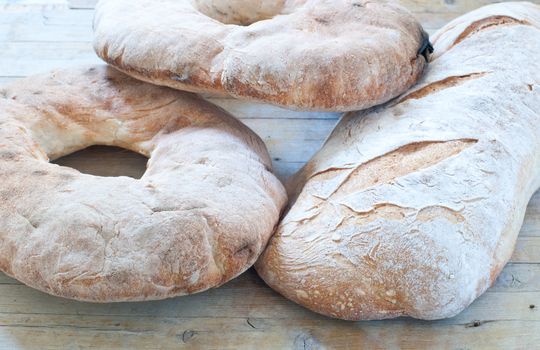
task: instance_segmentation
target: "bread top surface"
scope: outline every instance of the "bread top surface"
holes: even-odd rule
[[[22,80],[0,90],[0,198],[0,269],[30,286],[55,295],[81,300],[99,302],[159,299],[201,291],[224,283],[250,267],[263,249],[275,226],[287,197],[282,185],[270,171],[271,163],[263,141],[248,128],[224,111],[194,95],[136,81],[113,69],[102,65],[55,72]],[[53,159],[96,144],[124,147],[149,157],[147,169],[141,180],[126,177],[100,177],[83,174],[73,169],[48,163]]]
[[[451,317],[461,311],[490,286],[510,257],[530,198],[540,184],[540,45],[540,7],[527,3],[487,6],[449,24],[436,35],[434,59],[420,82],[406,94],[384,106],[367,111],[347,114],[340,122],[323,147],[290,183],[291,207],[256,266],[259,273],[268,284],[287,297],[315,311],[331,316],[350,320],[391,318],[401,316],[431,319]]]
[[[339,0],[269,1],[215,1],[165,0],[158,1],[138,0],[106,0],[97,5],[94,23],[95,33],[94,46],[98,55],[110,64],[139,79],[187,91],[211,93],[264,102],[301,110],[336,111],[348,111],[366,108],[385,102],[403,92],[418,80],[427,62],[420,49],[426,45],[427,36],[412,14],[392,1]]]

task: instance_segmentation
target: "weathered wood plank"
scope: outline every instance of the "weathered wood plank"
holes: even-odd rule
[[[52,42],[91,42],[93,37],[92,27],[93,11],[76,11],[53,8],[40,8],[30,11],[25,11],[18,8],[11,8],[0,12],[0,41],[21,42],[29,41],[33,42],[37,41]]]
[[[255,118],[262,119],[321,119],[338,120],[342,113],[310,112],[300,112],[260,103],[250,102],[229,98],[206,98],[211,102],[219,106],[228,111],[233,115],[243,119]]]
[[[0,9],[9,9],[16,8],[25,9],[29,9],[37,7],[50,7],[67,8],[67,4],[66,0],[2,0],[0,3]]]
[[[94,53],[90,44],[86,43],[28,42],[0,42],[0,69],[0,76],[5,77],[9,77],[26,76],[44,72],[55,69],[87,64],[93,64],[102,63]]]
[[[515,263],[531,263],[540,264],[540,237],[519,237],[516,243],[515,251],[512,256],[511,261]]]
[[[376,322],[346,322],[328,319],[310,312],[282,298],[268,288],[251,272],[221,288],[196,295],[157,302],[96,305],[65,300],[48,296],[23,286],[0,285],[0,349],[10,349],[14,347],[35,348],[39,346],[61,347],[72,346],[121,348],[150,348],[158,343],[161,349],[181,346],[211,348],[250,348],[255,344],[264,349],[317,347],[336,348],[352,347],[418,349],[438,347],[449,348],[484,346],[495,348],[527,348],[539,341],[540,314],[538,308],[539,294],[526,292],[512,293],[489,292],[476,301],[470,308],[455,318],[433,322],[425,322],[406,319]]]
[[[337,120],[317,119],[308,120],[300,119],[242,119],[243,122],[260,136],[266,144],[271,155],[274,160],[284,160],[290,162],[304,162],[313,156],[313,155],[320,147],[335,125]]]
[[[68,0],[68,4],[69,8],[76,9],[93,9],[97,3],[99,1],[97,0]]]
[[[202,318],[198,319],[168,318],[147,319],[99,317],[74,317],[42,315],[12,315],[0,318],[0,349],[12,349],[16,348],[33,349],[56,348],[156,349],[167,349],[253,349],[254,343],[258,349],[431,349],[435,343],[438,349],[534,349],[540,340],[537,321],[481,321],[463,324],[430,324],[407,320],[375,322],[348,323],[331,320],[290,320],[226,318]]]
[[[487,292],[507,292],[511,293],[520,292],[540,292],[540,264],[516,264],[510,263],[505,268],[492,287]]]
[[[252,270],[219,289],[195,295],[157,302],[98,305],[70,301],[48,296],[24,286],[0,285],[0,349],[8,349],[14,346],[32,348],[46,344],[51,347],[71,345],[97,347],[105,345],[109,347],[149,348],[158,341],[161,348],[180,346],[232,348],[250,348],[254,343],[263,348],[303,348],[304,344],[340,348],[358,345],[405,348],[432,348],[434,344],[451,347],[481,345],[498,347],[507,344],[528,347],[538,341],[540,316],[536,307],[540,301],[539,294],[526,292],[523,287],[528,281],[522,276],[527,273],[523,265],[511,266],[512,282],[504,274],[491,290],[460,315],[452,319],[433,322],[424,322],[407,319],[390,321],[351,323],[324,318],[287,301],[266,287]],[[526,275],[531,279],[538,274],[538,266],[528,266],[534,273]],[[521,288],[519,293],[502,293],[512,288]],[[498,337],[491,333],[504,331],[504,336]],[[524,280],[517,286],[516,279]]]

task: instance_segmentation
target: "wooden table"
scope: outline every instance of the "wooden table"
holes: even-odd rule
[[[310,312],[284,299],[270,289],[251,271],[220,288],[196,295],[157,302],[94,305],[56,298],[31,289],[0,273],[0,349],[101,348],[113,348],[294,349],[344,348],[349,349],[482,349],[540,349],[540,193],[532,199],[512,260],[492,288],[463,313],[452,319],[434,322],[425,322],[409,319],[375,322],[346,322],[329,319]],[[99,62],[91,48],[91,24],[94,1],[72,0],[69,4],[62,0],[2,0],[0,4],[0,83],[7,83],[19,77],[60,67]],[[247,106],[230,100],[214,101],[232,111],[265,140],[273,157],[276,172],[284,180],[303,165],[317,149],[336,123],[338,114],[296,113],[273,107],[258,105]],[[144,171],[146,158],[123,150],[95,147],[67,157],[58,162],[92,174],[140,176]],[[439,0],[435,1],[405,0],[406,4],[417,13],[430,33],[460,13],[494,1],[484,0]]]

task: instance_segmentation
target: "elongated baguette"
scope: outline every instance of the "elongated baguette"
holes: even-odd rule
[[[345,116],[322,148],[294,179],[291,186],[293,201],[290,209],[257,265],[257,271],[268,284],[286,297],[319,313],[348,320],[381,319],[408,315],[423,319],[438,319],[454,316],[468,306],[492,284],[510,258],[530,197],[540,185],[540,7],[529,3],[508,3],[488,6],[453,21],[436,34],[434,58],[424,78],[410,92],[386,106]]]

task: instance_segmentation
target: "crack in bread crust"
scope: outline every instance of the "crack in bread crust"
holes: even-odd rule
[[[427,141],[411,143],[371,160],[356,167],[352,171],[348,170],[332,168],[315,174],[310,177],[309,181],[323,181],[340,173],[350,171],[349,175],[343,180],[340,184],[326,199],[337,197],[365,190],[365,189],[393,181],[399,178],[435,165],[447,159],[460,153],[475,144],[478,140],[472,139],[463,139],[459,140],[439,141]]]
[[[420,99],[428,95],[463,84],[469,80],[478,79],[490,73],[486,72],[481,72],[477,73],[472,73],[464,75],[458,76],[454,76],[448,77],[442,80],[431,83],[419,89],[412,92],[400,99],[397,103],[402,103],[408,100],[413,99]]]
[[[501,16],[493,16],[479,20],[474,22],[461,33],[453,43],[452,47],[457,45],[464,40],[469,37],[479,32],[496,27],[504,26],[523,25],[530,25],[530,23],[524,20],[520,20],[513,18],[509,16]]]

